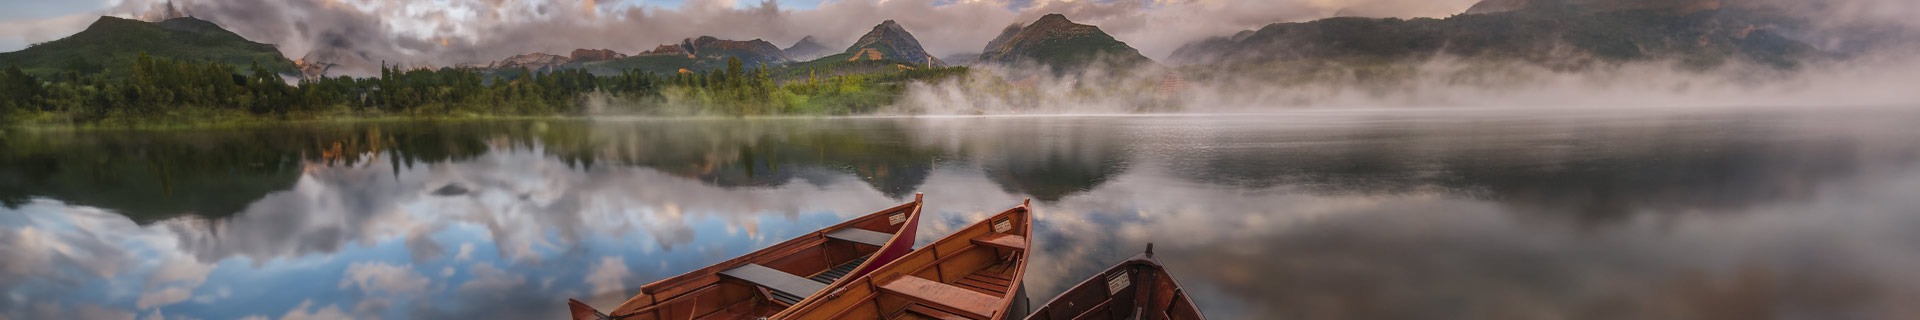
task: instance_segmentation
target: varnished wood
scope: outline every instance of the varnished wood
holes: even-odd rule
[[[1204,320],[1205,318],[1168,271],[1152,257],[1151,244],[1148,251],[1116,265],[1076,285],[1033,312],[1027,319],[1032,320],[1112,319],[1169,320]],[[1128,285],[1116,291],[1109,281],[1116,275],[1126,277]]]
[[[770,318],[777,319],[823,320],[828,319],[952,319],[993,320],[1017,318],[1010,310],[1019,291],[1027,260],[1032,218],[1030,207],[1025,203],[956,232],[879,268],[866,276],[832,292],[815,296]],[[1007,230],[995,231],[997,222]]]
[[[726,261],[642,286],[639,293],[604,315],[609,319],[754,319],[770,316],[787,309],[787,304],[776,300],[763,285],[774,285],[778,290],[808,299],[833,291],[910,252],[915,239],[923,197],[916,194],[914,201],[876,212],[832,226]],[[827,281],[809,278],[845,264],[855,263],[861,257],[868,257],[849,273],[817,289],[791,281]],[[579,311],[585,305],[570,306],[576,317],[598,313],[590,308]],[[836,232],[866,236],[859,241],[827,236]],[[751,265],[751,273],[740,273],[730,277],[721,273]],[[889,235],[884,241],[878,241],[869,232]],[[893,219],[894,214],[904,214],[904,219]],[[860,230],[869,233],[849,232],[845,230]],[[769,282],[757,285],[754,281]]]

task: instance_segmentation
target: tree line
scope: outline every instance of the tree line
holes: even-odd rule
[[[805,75],[779,74],[765,66],[747,68],[738,58],[730,58],[723,70],[661,74],[632,70],[600,77],[581,69],[543,70],[487,70],[466,68],[408,69],[382,64],[380,76],[367,78],[339,77],[304,79],[291,83],[257,64],[242,70],[228,64],[153,58],[143,53],[129,67],[133,75],[122,79],[107,78],[106,73],[69,70],[41,79],[12,66],[0,74],[0,123],[66,124],[81,125],[283,120],[347,117],[422,117],[578,115],[588,113],[586,100],[597,98],[618,106],[613,112],[647,114],[769,115],[778,114],[841,114],[869,112],[891,102],[903,81],[964,74],[964,67],[880,75],[858,73],[821,75],[815,70]]]

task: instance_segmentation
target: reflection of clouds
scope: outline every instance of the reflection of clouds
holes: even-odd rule
[[[399,296],[413,295],[425,293],[430,280],[424,276],[414,272],[410,266],[397,265],[380,262],[361,262],[352,264],[346,271],[343,278],[339,283],[340,289],[357,288],[369,294],[384,293]]]
[[[587,295],[595,295],[617,293],[625,293],[625,286],[626,280],[631,274],[625,262],[617,257],[603,257],[600,262],[592,267],[585,278],[590,289]]]
[[[1278,133],[1238,121],[1209,129],[1179,128],[1194,121],[1137,118],[1063,119],[912,119],[903,143],[874,149],[938,149],[912,183],[929,197],[920,237],[925,244],[1029,197],[1055,197],[1036,203],[1036,249],[1028,274],[1028,292],[1040,301],[1152,243],[1207,310],[1222,319],[1272,314],[1316,318],[1419,318],[1434,314],[1470,318],[1541,318],[1604,309],[1621,318],[1700,318],[1744,309],[1716,305],[1775,300],[1789,311],[1847,319],[1915,313],[1895,301],[1920,297],[1920,274],[1906,270],[1920,262],[1920,221],[1903,214],[1920,205],[1898,193],[1920,189],[1920,176],[1892,174],[1911,167],[1915,148],[1876,140],[1871,132],[1738,131],[1646,143],[1645,138],[1687,135],[1629,125],[1616,131],[1540,130],[1468,123],[1472,129],[1435,130],[1412,124],[1383,132],[1347,129],[1377,120],[1297,121]],[[0,317],[37,320],[42,309],[71,315],[81,308],[146,315],[198,312],[191,303],[240,303],[216,292],[231,273],[272,277],[334,277],[323,270],[346,270],[339,282],[280,293],[295,297],[253,314],[278,318],[401,315],[417,318],[543,318],[562,313],[555,297],[580,297],[600,305],[616,303],[643,283],[779,241],[801,228],[791,222],[824,223],[823,211],[847,218],[897,204],[895,183],[863,179],[864,169],[782,167],[778,170],[808,183],[741,184],[702,179],[734,179],[679,171],[671,166],[579,165],[579,160],[556,155],[545,142],[495,143],[492,150],[451,161],[412,163],[363,161],[351,166],[314,166],[297,177],[291,188],[267,194],[230,219],[172,219],[143,227],[113,212],[41,199],[0,214],[0,289],[24,299],[0,299]],[[1679,180],[1649,179],[1658,193],[1614,193],[1640,184],[1609,185],[1605,178],[1553,191],[1555,171],[1609,174],[1708,172]],[[1628,214],[1608,224],[1571,223],[1553,211],[1565,196],[1580,189]],[[690,130],[695,155],[729,154],[770,171],[791,154],[745,150]],[[802,140],[827,125],[809,122],[797,129],[748,132],[760,145],[830,145]],[[1583,170],[1575,160],[1596,156],[1620,161]],[[107,301],[87,301],[102,286],[127,294]],[[649,157],[648,146],[627,146],[622,157]],[[1720,157],[1674,154],[1694,148],[1729,154]],[[884,128],[892,119],[863,119],[862,129]],[[1746,166],[1717,171],[1679,170],[1723,165]],[[1509,175],[1473,169],[1519,168]],[[1664,170],[1635,171],[1636,164],[1651,164]],[[44,303],[51,298],[99,305]],[[810,159],[821,164],[868,160]],[[1711,175],[1754,176],[1719,180]]]
[[[337,306],[314,307],[312,301],[308,300],[303,302],[287,313],[281,316],[278,320],[335,320],[356,319],[347,314]]]
[[[521,286],[526,282],[526,278],[500,269],[488,264],[478,264],[471,267],[468,272],[475,278],[461,285],[456,289],[459,294],[476,296],[494,294],[492,295],[503,294],[514,288]]]

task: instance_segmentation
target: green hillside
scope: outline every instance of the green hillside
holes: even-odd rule
[[[283,56],[274,46],[250,41],[207,21],[193,18],[177,18],[155,23],[111,17],[102,17],[80,33],[61,39],[36,45],[20,51],[0,54],[0,66],[16,66],[29,74],[44,77],[72,70],[84,74],[104,73],[110,78],[124,78],[132,74],[130,66],[138,55],[144,52],[157,59],[175,59],[208,62],[217,62],[235,66],[237,70],[246,70],[256,62],[266,69],[282,73],[295,73],[295,65]]]

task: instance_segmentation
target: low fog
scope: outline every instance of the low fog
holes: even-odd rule
[[[1446,57],[1395,65],[1384,69],[1325,66],[1309,71],[1284,68],[1220,70],[1210,67],[1169,68],[1156,66],[1119,70],[1092,69],[1061,74],[1030,66],[1009,67],[981,66],[968,78],[910,85],[907,94],[888,112],[899,115],[1079,114],[1125,113],[1244,112],[1289,108],[1547,107],[1559,108],[1620,107],[1715,107],[1758,106],[1773,107],[1904,106],[1920,103],[1920,93],[1912,85],[1920,82],[1920,56],[1905,54],[1881,54],[1841,60],[1822,61],[1791,69],[1737,62],[1707,70],[1691,70],[1677,66],[1682,62],[1662,60],[1613,64],[1575,71],[1557,70],[1538,65]]]

